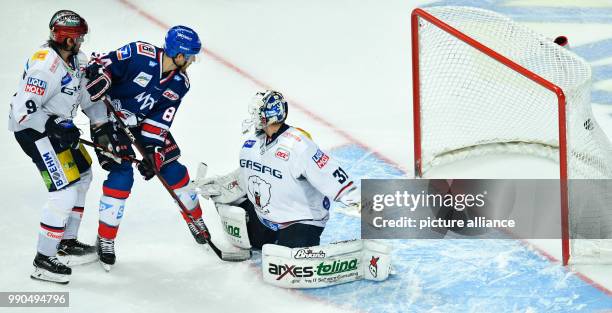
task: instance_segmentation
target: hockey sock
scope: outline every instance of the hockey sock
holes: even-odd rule
[[[202,213],[197,194],[191,187],[191,184],[183,187],[175,190],[176,194],[183,203],[187,209],[189,214],[195,219],[202,217]],[[185,212],[181,211],[181,213],[186,222],[191,222],[190,218]]]
[[[70,213],[65,229],[63,239],[77,239],[78,232],[82,218],[84,208],[75,206]]]
[[[77,192],[75,186],[69,186],[59,191],[49,192],[47,202],[43,207],[37,246],[38,253],[48,256],[55,256],[57,252],[57,247],[64,234],[66,222],[76,200]]]
[[[99,216],[99,220],[98,235],[103,238],[108,239],[113,239],[116,237],[120,222],[124,211],[125,199],[119,199],[104,195],[100,198]]]

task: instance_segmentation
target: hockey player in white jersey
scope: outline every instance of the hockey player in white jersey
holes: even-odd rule
[[[264,92],[257,93],[249,109],[252,117],[245,122],[247,126],[254,127],[255,131],[250,134],[243,143],[239,158],[239,169],[227,175],[198,182],[203,196],[211,196],[216,203],[238,205],[246,210],[248,237],[253,248],[260,248],[268,242],[291,248],[313,246],[319,245],[321,234],[329,218],[329,211],[332,201],[342,202],[346,205],[357,205],[359,201],[359,193],[353,181],[339,163],[318,147],[306,131],[286,124],[288,105],[281,93],[269,90]]]
[[[90,168],[91,158],[79,142],[80,130],[72,123],[80,104],[93,123],[97,122],[91,116],[107,116],[103,105],[89,101],[89,94],[85,95],[83,71],[88,59],[79,49],[88,30],[87,22],[75,12],[63,9],[54,14],[49,24],[50,34],[49,40],[28,58],[18,89],[12,99],[9,115],[9,130],[13,132],[19,145],[35,164],[49,192],[47,201],[43,208],[34,263],[35,270],[31,277],[35,279],[46,280],[61,283],[68,283],[68,277],[71,273],[71,268],[57,259],[57,255],[63,256],[68,264],[96,260],[95,247],[82,243],[76,239],[83,212],[85,198],[92,176]]]

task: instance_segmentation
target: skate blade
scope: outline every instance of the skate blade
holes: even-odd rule
[[[50,282],[60,284],[64,284],[64,285],[69,283],[69,275],[66,275],[53,273],[47,270],[35,267],[35,269],[33,273],[29,276],[33,279],[37,280]]]
[[[99,262],[104,270],[107,272],[110,272],[112,267],[112,265],[110,264],[102,263],[104,262],[100,261]]]
[[[69,267],[83,265],[87,264],[92,263],[98,260],[98,256],[95,252],[90,254],[82,255],[83,256],[69,255],[59,255],[57,256],[60,261]]]

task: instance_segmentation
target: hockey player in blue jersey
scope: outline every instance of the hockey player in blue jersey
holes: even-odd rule
[[[198,229],[205,229],[197,194],[188,185],[190,180],[186,167],[177,161],[180,155],[180,150],[169,130],[181,101],[189,89],[189,81],[186,71],[195,59],[201,48],[201,43],[196,32],[186,26],[174,26],[167,33],[163,49],[145,42],[132,42],[116,50],[93,58],[86,71],[89,81],[87,88],[93,102],[107,96],[120,117],[136,136],[138,142],[146,152],[138,169],[146,180],[152,179],[157,169],[187,207],[190,216],[181,211],[192,234],[198,243],[205,244],[205,239]],[[115,156],[100,151],[96,151],[100,166],[109,172],[103,184],[103,194],[100,201],[100,212],[97,247],[101,263],[107,271],[115,262],[114,242],[124,210],[124,206],[133,185],[133,169],[131,163],[116,156],[135,156],[128,137],[127,138],[110,113],[109,122],[92,130],[92,138],[95,143],[108,148],[114,152]]]

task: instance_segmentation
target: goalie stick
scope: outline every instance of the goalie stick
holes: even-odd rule
[[[212,242],[210,234],[207,228],[201,229],[197,226],[193,217],[183,203],[161,175],[157,169],[153,168],[155,175],[178,205],[183,213],[185,213],[198,228],[199,232],[203,234],[207,243],[219,258],[225,261],[238,262],[250,259],[251,255],[251,250],[242,250],[235,252],[222,251]],[[136,138],[121,118],[107,97],[103,97],[102,99],[107,108],[113,115],[119,126],[130,140],[132,144],[142,156],[146,155],[144,148],[137,142]]]

